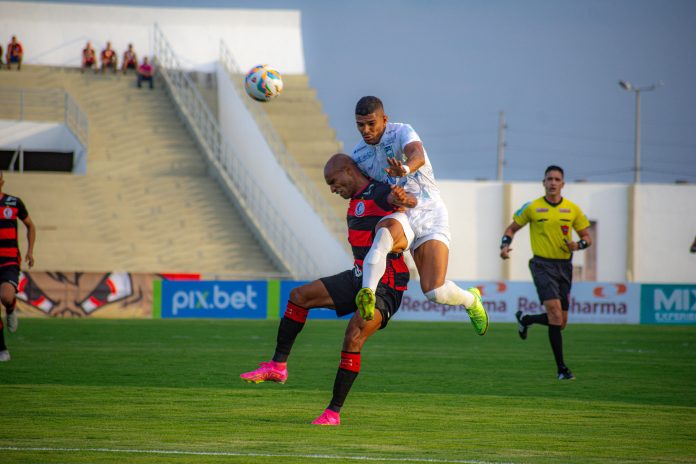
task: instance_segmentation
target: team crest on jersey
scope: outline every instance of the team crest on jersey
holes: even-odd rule
[[[364,215],[365,211],[365,205],[363,201],[361,201],[357,203],[355,210],[355,215],[358,217],[360,217]]]
[[[395,158],[395,154],[392,145],[386,145],[385,148],[386,157],[389,158]]]
[[[563,235],[568,235],[569,231],[569,226],[565,225],[560,225]]]
[[[3,215],[5,218],[6,219],[11,219],[13,214],[13,212],[11,208],[7,207],[3,210]]]

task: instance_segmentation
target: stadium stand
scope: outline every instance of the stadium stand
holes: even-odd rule
[[[274,128],[282,139],[288,152],[292,155],[332,209],[339,217],[344,218],[346,210],[346,204],[345,200],[336,195],[332,194],[326,185],[323,174],[323,167],[330,156],[343,150],[342,144],[337,141],[335,130],[330,127],[328,118],[323,112],[321,104],[316,95],[316,90],[309,86],[309,79],[306,74],[300,75],[283,75],[284,88],[281,96],[270,103],[261,105],[266,112]]]
[[[250,276],[279,275],[280,271],[255,238],[215,181],[206,175],[206,165],[197,147],[176,114],[176,110],[161,86],[153,91],[138,92],[133,76],[80,74],[79,70],[40,66],[25,66],[22,73],[0,73],[0,85],[4,88],[66,88],[88,116],[89,124],[89,149],[86,176],[51,173],[5,173],[6,191],[23,198],[38,228],[38,238],[35,253],[37,270],[82,271],[126,270],[132,272],[194,272],[209,276]]]

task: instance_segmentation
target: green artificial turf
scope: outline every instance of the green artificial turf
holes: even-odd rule
[[[512,324],[493,324],[487,336],[477,337],[468,324],[395,322],[369,340],[363,350],[361,371],[343,410],[341,427],[318,427],[309,424],[329,403],[346,321],[310,321],[299,337],[289,362],[290,376],[286,384],[245,384],[237,376],[272,356],[278,321],[138,320],[66,320],[22,319],[17,334],[5,334],[13,361],[0,364],[0,462],[86,463],[90,462],[209,463],[472,462],[559,463],[696,462],[696,327],[570,325],[564,333],[566,360],[578,380],[558,382],[545,327],[533,326],[526,341],[520,341]]]

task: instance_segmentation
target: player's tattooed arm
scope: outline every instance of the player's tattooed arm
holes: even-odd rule
[[[411,194],[406,192],[401,186],[391,185],[391,192],[388,197],[388,202],[392,205],[398,208],[414,208],[417,204],[417,198]]]

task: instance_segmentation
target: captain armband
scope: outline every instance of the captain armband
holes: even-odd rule
[[[583,250],[589,247],[590,245],[583,239],[582,239],[577,242],[579,251],[580,250]]]
[[[501,249],[507,246],[511,246],[510,245],[512,242],[512,237],[508,235],[504,235],[501,240],[501,244],[500,247]]]

